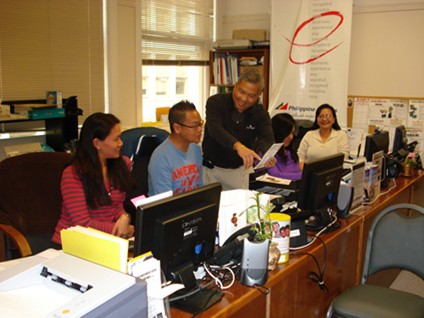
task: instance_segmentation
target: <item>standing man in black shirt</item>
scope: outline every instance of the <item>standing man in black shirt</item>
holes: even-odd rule
[[[249,175],[253,170],[254,161],[261,159],[255,151],[266,152],[271,145],[275,142],[269,114],[258,101],[264,85],[262,75],[253,68],[243,72],[235,86],[232,93],[220,94],[209,97],[206,104],[206,124],[202,146],[204,157],[204,184],[215,182],[221,182],[223,190],[238,189],[249,189]],[[276,158],[272,158],[267,162],[266,167],[272,167],[276,162]]]

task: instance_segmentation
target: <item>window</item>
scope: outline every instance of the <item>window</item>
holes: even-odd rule
[[[172,2],[168,0],[154,0],[146,1],[142,0],[141,4],[142,12],[142,43],[143,111],[143,122],[155,121],[155,111],[157,107],[171,106],[184,98],[194,103],[203,117],[207,83],[206,78],[208,70],[209,51],[212,38],[213,6],[213,0],[184,0]]]
[[[186,91],[185,88],[186,88],[185,86],[186,78],[184,77],[177,77],[176,80],[176,85],[175,90],[176,88],[176,94],[179,95],[184,95]]]
[[[84,118],[95,111],[104,111],[104,77],[102,0],[80,0],[76,6],[75,1],[63,0],[28,0],[12,1],[0,0],[0,98],[6,100],[46,99],[46,91],[53,90],[62,91],[63,97],[78,96],[78,106],[84,110]]]
[[[156,77],[156,95],[166,95],[168,91],[168,77]]]

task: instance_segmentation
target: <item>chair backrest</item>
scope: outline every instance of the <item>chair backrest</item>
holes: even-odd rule
[[[395,268],[408,270],[418,275],[424,279],[424,208],[413,204],[396,204],[385,209],[379,213],[371,226],[369,233],[366,250],[362,280],[362,284],[366,283],[368,276],[385,269]]]
[[[137,150],[140,148],[139,143],[141,136],[154,136],[158,138],[161,142],[167,138],[170,134],[166,130],[155,127],[138,127],[125,130],[121,133],[121,138],[124,144],[122,148],[122,154],[132,159],[136,154]]]
[[[62,170],[72,162],[72,155],[62,152],[40,152],[38,153],[30,153],[8,158],[0,162],[0,182],[1,186],[0,199],[0,223],[8,224],[13,226],[24,234],[31,245],[30,236],[46,235],[52,237],[55,227],[60,216],[62,200],[60,186]],[[36,247],[31,246],[34,252],[38,251]]]
[[[150,161],[151,155],[158,145],[163,142],[163,140],[170,134],[165,131],[166,134],[162,134],[162,136],[150,136],[144,135],[140,136],[137,145],[136,149],[132,157],[133,165],[131,174],[134,180],[136,185],[135,189],[128,191],[124,205],[125,210],[133,216],[135,216],[135,208],[130,200],[135,197],[148,194],[148,165]]]
[[[307,132],[311,129],[313,125],[313,121],[306,119],[297,119],[296,122],[296,128],[294,136],[292,142],[292,147],[296,152],[298,148],[302,139]]]

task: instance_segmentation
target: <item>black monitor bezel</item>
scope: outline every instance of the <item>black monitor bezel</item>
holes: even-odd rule
[[[158,221],[162,221],[166,218],[174,218],[205,206],[215,204],[216,224],[211,225],[216,232],[217,226],[220,198],[222,187],[220,183],[213,183],[185,192],[181,193],[143,205],[138,206],[137,209],[135,224],[135,237],[133,255],[135,257],[151,251],[155,257],[161,253],[156,243],[155,229]],[[204,254],[204,258],[213,256],[213,248]],[[216,235],[209,240],[213,240],[212,248],[214,244]]]
[[[395,130],[393,140],[393,144],[392,153],[395,154],[400,150],[404,149],[405,151],[407,148],[408,143],[407,140],[407,133],[406,128],[404,125],[400,125],[395,128]]]
[[[318,207],[316,207],[317,203],[317,198],[311,199],[315,195],[311,193],[317,193],[320,189],[313,189],[314,184],[313,180],[318,172],[319,173],[328,171],[335,172],[336,169],[340,171],[339,175],[341,180],[344,158],[344,153],[339,153],[334,155],[324,157],[309,163],[305,163],[303,168],[302,177],[299,190],[298,197],[298,208],[303,211],[309,211],[312,215]],[[338,190],[334,195],[334,199],[337,199]],[[340,186],[340,179],[338,183]]]
[[[387,131],[380,131],[377,133],[371,134],[366,136],[365,145],[364,156],[368,162],[372,162],[372,158],[374,153],[381,151],[383,151],[387,156],[389,149],[389,132]]]

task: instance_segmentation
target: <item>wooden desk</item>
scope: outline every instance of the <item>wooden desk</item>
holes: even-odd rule
[[[396,188],[381,196],[371,205],[362,207],[353,215],[346,219],[341,219],[341,228],[331,233],[320,235],[326,246],[326,263],[324,281],[330,293],[324,293],[315,282],[309,279],[309,273],[319,271],[312,257],[300,253],[307,253],[315,256],[321,267],[323,266],[324,248],[322,243],[318,240],[311,246],[298,252],[291,253],[289,261],[286,265],[281,266],[270,272],[266,285],[270,290],[269,295],[264,295],[252,287],[244,286],[237,282],[234,286],[224,292],[224,296],[221,301],[196,317],[253,317],[257,318],[268,317],[324,317],[331,300],[348,288],[359,283],[361,274],[367,234],[372,221],[381,210],[390,205],[398,203],[418,203],[423,201],[424,199],[417,195],[424,186],[424,174],[421,170],[414,177],[410,178],[401,177],[396,179]],[[171,308],[172,318],[191,317],[190,314]]]

